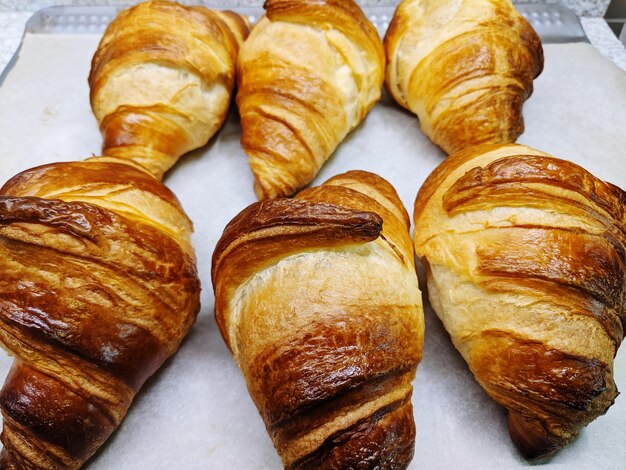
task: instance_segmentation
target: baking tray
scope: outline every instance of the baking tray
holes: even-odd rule
[[[88,33],[102,33],[118,12],[127,6],[56,6],[43,9],[33,15],[26,26],[26,32],[35,33],[70,33],[75,34]],[[541,37],[543,42],[551,43],[558,42],[574,42],[587,41],[584,31],[576,14],[565,6],[550,4],[521,4],[515,6],[518,10],[532,25]],[[364,11],[381,36],[383,36],[394,13],[395,7],[365,7]],[[251,23],[256,22],[263,13],[262,8],[246,7],[234,7],[231,9],[246,16]]]
[[[213,319],[213,298],[210,280],[210,258],[215,245],[226,223],[240,210],[256,200],[252,187],[253,179],[239,141],[238,116],[233,108],[222,131],[205,147],[189,154],[167,175],[165,182],[177,195],[195,224],[194,242],[202,284],[202,308],[196,324],[179,352],[145,385],[120,428],[89,464],[88,469],[269,469],[282,468],[238,370],[219,335]],[[0,183],[28,167],[50,162],[80,159],[99,153],[101,137],[89,106],[87,80],[90,60],[105,25],[120,8],[102,7],[64,7],[45,9],[33,17],[11,69],[0,86]],[[626,188],[626,137],[622,123],[626,122],[626,75],[586,43],[546,44],[546,69],[535,82],[535,92],[525,106],[526,131],[519,141],[581,164],[601,178]],[[424,354],[414,382],[413,402],[416,427],[415,457],[410,469],[514,469],[528,466],[509,441],[505,412],[479,388],[436,316],[425,301],[426,332]],[[445,155],[420,132],[417,118],[399,108],[385,95],[364,122],[346,138],[313,183],[317,185],[334,175],[354,168],[379,173],[393,184],[410,212],[419,186]],[[623,469],[626,461],[626,400],[622,395],[608,413],[590,425],[578,439],[541,468],[586,469]],[[626,388],[626,351],[617,354],[615,373],[617,385]],[[383,27],[389,19],[390,9],[366,8],[366,13]],[[9,370],[11,359],[0,355],[0,378]],[[234,9],[257,18],[259,9]]]
[[[121,9],[128,8],[129,4],[115,6],[55,6],[44,8],[33,14],[26,24],[24,34],[102,34],[108,25]],[[532,25],[539,35],[544,43],[590,42],[586,36],[579,19],[573,11],[564,6],[551,4],[520,4],[515,7]],[[381,7],[365,7],[364,12],[383,38],[396,7]],[[247,7],[228,7],[232,10],[246,16],[252,25],[263,15],[263,8]],[[0,84],[14,63],[20,48],[0,73]],[[203,4],[193,1],[188,4]]]

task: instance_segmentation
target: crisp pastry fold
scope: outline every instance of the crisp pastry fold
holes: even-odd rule
[[[409,219],[395,191],[384,179],[370,173],[355,171],[334,177],[321,186],[302,191],[293,199],[264,200],[248,207],[229,223],[213,254],[212,278],[216,297],[215,312],[217,324],[245,378],[249,390],[286,469],[371,468],[405,468],[413,456],[415,432],[411,406],[412,380],[421,357],[424,327],[421,298],[416,277],[413,251],[408,233]]]
[[[348,133],[357,126],[380,97],[384,71],[384,51],[376,30],[353,0],[294,1],[290,0],[267,0],[264,6],[266,14],[256,25],[242,47],[238,62],[238,85],[237,102],[241,118],[242,134],[241,142],[246,153],[255,179],[255,191],[260,199],[291,195],[311,182],[321,167]]]
[[[419,192],[415,204],[415,249],[427,268],[428,290],[431,303],[479,383],[495,401],[506,407],[511,438],[523,455],[530,459],[547,457],[566,445],[590,422],[607,411],[618,394],[613,377],[613,360],[624,336],[626,291],[626,194],[616,186],[603,182],[578,165],[521,145],[477,147],[452,155],[429,176]]]
[[[418,116],[423,132],[448,154],[476,145],[514,142],[524,130],[522,110],[524,102],[532,93],[534,79],[541,73],[543,66],[543,53],[540,39],[525,18],[517,12],[509,0],[404,0],[399,4],[385,36],[385,48],[388,65],[386,71],[386,87],[398,103]]]
[[[104,135],[103,156],[77,162],[52,163],[24,171],[7,182],[0,191],[0,343],[16,359],[0,393],[3,428],[0,467],[4,469],[77,469],[90,458],[118,426],[143,383],[178,349],[199,311],[200,287],[191,240],[192,224],[173,193],[159,179],[183,152],[202,145],[223,119],[233,86],[236,51],[246,23],[231,14],[217,13],[167,2],[148,2],[122,12],[108,28],[95,55],[90,79],[93,108]]]

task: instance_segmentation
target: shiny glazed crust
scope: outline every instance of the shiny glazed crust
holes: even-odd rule
[[[533,81],[543,69],[543,53],[540,39],[527,21],[515,9],[509,0],[404,0],[399,5],[385,36],[385,49],[387,58],[386,85],[390,93],[399,104],[419,116],[422,130],[431,140],[449,154],[476,145],[514,142],[524,129],[522,110],[523,104],[533,91]]]
[[[394,189],[383,179],[370,173],[353,171],[332,178],[323,185],[303,191],[293,199],[266,200],[251,205],[231,221],[217,245],[213,258],[212,277],[216,297],[215,316],[222,334],[243,373],[251,396],[287,469],[370,468],[405,468],[413,456],[415,432],[411,406],[412,380],[421,357],[424,325],[421,299],[414,264],[414,256],[408,232],[409,219]]]
[[[353,0],[326,0],[318,1],[268,0],[265,4],[266,14],[255,27],[242,47],[238,62],[238,87],[237,102],[241,118],[242,134],[242,145],[247,154],[255,179],[255,191],[260,199],[288,196],[310,183],[324,163],[350,131],[360,123],[381,95],[384,70],[384,51],[376,30]]]
[[[80,162],[54,163],[24,171],[5,184],[0,193],[0,343],[16,359],[0,393],[3,427],[0,469],[77,469],[93,455],[119,425],[140,387],[177,349],[191,327],[199,309],[200,286],[190,239],[193,226],[173,194],[158,180],[182,153],[203,144],[223,121],[234,81],[234,63],[238,41],[243,39],[246,24],[235,15],[163,2],[150,2],[125,11],[109,26],[93,59],[90,80],[92,105],[104,136],[103,156]],[[207,106],[213,101],[225,100],[217,107]]]
[[[91,104],[104,138],[102,154],[139,163],[159,179],[174,164],[180,156],[207,143],[222,125],[228,110],[235,81],[235,65],[240,44],[248,34],[247,22],[240,16],[231,12],[213,11],[203,7],[186,7],[175,2],[154,1],[142,3],[121,12],[107,29],[93,58],[89,79]]]
[[[96,160],[53,164],[28,170],[11,179],[0,192],[0,340],[4,348],[17,359],[0,393],[3,422],[1,468],[71,469],[80,467],[100,446],[119,425],[139,388],[178,347],[191,326],[199,309],[199,285],[193,251],[189,243],[191,225],[172,193],[157,180],[145,172],[127,165]]]
[[[430,175],[420,190],[415,203],[415,249],[427,268],[429,297],[435,310],[478,381],[492,398],[509,410],[509,434],[520,451],[528,459],[547,457],[566,445],[584,427],[610,407],[618,393],[613,378],[613,360],[624,334],[626,290],[626,193],[615,186],[601,181],[577,165],[520,145],[478,147],[452,155]]]

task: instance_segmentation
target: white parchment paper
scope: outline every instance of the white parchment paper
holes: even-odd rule
[[[202,309],[196,324],[179,352],[144,387],[119,430],[87,466],[91,469],[278,469],[282,467],[237,369],[214,324],[210,263],[213,249],[227,221],[255,199],[246,156],[240,147],[238,119],[234,110],[220,133],[207,146],[186,156],[165,178],[196,225],[194,239],[202,284]],[[27,35],[15,64],[0,87],[0,184],[26,168],[49,162],[81,159],[100,152],[101,138],[89,106],[87,80],[91,57],[100,38],[95,36]],[[626,188],[626,74],[598,54],[589,44],[547,45],[545,70],[535,83],[535,93],[525,106],[526,132],[519,141],[581,164],[599,177]],[[414,384],[413,402],[417,433],[413,469],[513,469],[527,466],[508,439],[505,411],[489,399],[474,379],[427,303],[425,351]],[[426,177],[445,156],[420,131],[417,119],[385,98],[373,110],[364,123],[346,139],[315,180],[317,185],[334,175],[354,168],[379,173],[396,187],[410,214],[416,193]],[[609,412],[586,428],[579,438],[541,468],[552,469],[626,469],[626,396],[620,396]],[[615,371],[617,386],[626,389],[626,350],[618,352]],[[12,359],[0,354],[0,378],[8,371]]]

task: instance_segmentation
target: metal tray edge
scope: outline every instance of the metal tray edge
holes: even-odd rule
[[[131,5],[130,4],[110,6],[86,6],[82,5],[68,6],[53,6],[44,8],[34,13],[28,20],[16,51],[0,74],[0,87],[14,65],[19,55],[25,34],[102,34],[106,27],[119,11]],[[517,4],[516,8],[531,24],[545,43],[589,42],[578,16],[571,10],[565,6],[553,4]],[[395,11],[395,6],[364,6],[363,10],[369,19],[376,27],[382,38]],[[224,9],[230,9],[248,17],[252,24],[264,13],[262,7],[228,7],[224,4]],[[202,1],[187,3],[203,4]]]

